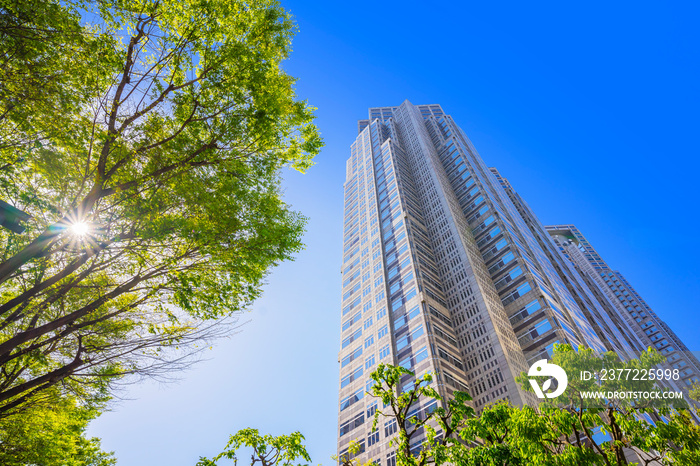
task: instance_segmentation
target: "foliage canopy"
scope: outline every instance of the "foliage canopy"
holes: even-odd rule
[[[213,337],[227,334],[238,313],[258,296],[267,270],[300,250],[305,219],[281,200],[280,173],[285,166],[304,172],[323,143],[313,122],[313,108],[295,96],[293,79],[282,70],[281,62],[288,57],[295,25],[277,1],[123,0],[78,1],[36,0],[2,0],[0,12],[0,197],[32,216],[23,235],[0,230],[0,416],[10,416],[60,396],[82,404],[104,399],[119,376],[130,374],[168,377]]]
[[[449,464],[463,466],[553,466],[689,465],[700,464],[700,428],[685,403],[657,403],[610,400],[591,402],[580,394],[589,390],[662,390],[652,381],[601,380],[596,383],[574,376],[581,371],[599,372],[603,369],[652,369],[664,359],[652,349],[643,352],[638,359],[622,361],[613,353],[598,355],[586,347],[575,351],[569,345],[556,345],[551,362],[563,368],[570,378],[565,397],[550,399],[536,407],[527,406],[517,407],[503,401],[486,405],[480,414],[476,412],[467,393],[455,391],[450,399],[444,400],[435,388],[440,379],[427,372],[418,376],[404,367],[380,364],[370,376],[374,382],[368,395],[375,397],[383,408],[375,410],[372,431],[376,430],[380,419],[397,426],[397,433],[392,437],[390,445],[395,452],[395,463],[399,466],[416,466]],[[233,436],[224,451],[212,460],[202,458],[196,466],[215,466],[220,459],[233,459],[237,464],[242,446],[252,448],[251,466],[287,465],[299,460],[310,462],[301,433],[277,437],[260,435],[256,429],[244,429]],[[367,451],[363,435],[350,440],[349,447],[333,460],[344,466],[361,466],[359,455]],[[526,373],[520,379],[526,389],[531,389]]]
[[[683,465],[700,464],[700,429],[685,403],[614,400],[600,400],[593,402],[580,394],[585,391],[615,391],[638,390],[661,391],[653,381],[634,382],[615,380],[597,382],[571,377],[564,395],[541,403],[537,408],[527,406],[517,407],[503,401],[487,405],[478,416],[469,403],[471,399],[466,392],[454,392],[454,399],[443,400],[434,388],[435,380],[431,374],[417,376],[405,368],[380,364],[372,376],[375,382],[370,394],[381,399],[385,409],[375,412],[375,428],[380,417],[397,420],[398,432],[392,443],[396,450],[397,464],[401,466],[456,464],[468,466],[537,465],[555,466],[652,464]],[[569,374],[578,374],[582,371],[599,372],[603,369],[652,369],[664,358],[651,349],[641,354],[639,359],[621,361],[613,352],[598,356],[592,350],[583,348],[575,352],[569,345],[556,345],[551,362],[561,367]],[[426,407],[430,399],[439,400],[440,407],[429,410],[417,409],[421,400]],[[519,378],[525,389],[531,389],[526,373]],[[406,390],[405,377],[413,377],[413,385]]]

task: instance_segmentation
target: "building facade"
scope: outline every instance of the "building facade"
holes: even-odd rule
[[[624,357],[631,357],[647,343],[628,311],[624,316],[607,288],[571,259],[571,253],[540,222],[500,173],[486,165],[466,135],[438,105],[414,105],[406,101],[398,107],[369,108],[369,119],[358,121],[358,133],[346,165],[342,278],[339,419],[338,453],[343,455],[351,441],[359,443],[361,459],[392,466],[396,459],[388,443],[398,428],[393,420],[381,419],[376,431],[372,431],[373,416],[378,408],[377,400],[366,394],[371,384],[370,374],[380,362],[404,366],[419,376],[427,372],[436,373],[435,389],[445,398],[455,390],[469,391],[476,409],[496,400],[507,399],[516,404],[536,404],[532,394],[523,391],[514,379],[538,359],[547,358],[556,342],[588,346],[599,352],[614,350]],[[436,401],[421,400],[412,410],[421,417],[436,407]],[[401,385],[409,386],[414,379],[406,376]]]
[[[578,229],[575,225],[554,225],[545,227],[568,260],[591,282],[591,287],[601,290],[602,298],[610,302],[613,308],[611,314],[627,321],[643,348],[653,347],[666,357],[668,365],[671,369],[678,369],[680,375],[679,388],[686,389],[695,383],[700,382],[700,362],[663,320],[662,321],[629,283],[619,271],[612,270]]]

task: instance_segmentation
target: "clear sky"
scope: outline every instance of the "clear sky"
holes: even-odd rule
[[[337,437],[340,277],[344,167],[359,119],[367,118],[367,107],[398,105],[407,98],[415,104],[439,103],[463,128],[488,164],[497,167],[545,223],[575,223],[612,268],[619,270],[692,350],[700,350],[700,249],[694,239],[699,229],[698,159],[700,39],[697,2],[486,2],[366,1],[347,2],[284,1],[300,27],[287,71],[298,78],[298,94],[316,106],[326,147],[307,174],[285,173],[286,200],[310,218],[305,248],[296,261],[281,265],[269,277],[265,295],[242,320],[250,320],[237,334],[215,346],[203,361],[173,384],[144,383],[123,391],[125,399],[91,425],[90,434],[102,437],[105,449],[115,450],[122,466],[193,466],[199,455],[212,456],[224,447],[229,434],[248,426],[277,435],[299,429],[305,436],[314,464],[330,464]]]

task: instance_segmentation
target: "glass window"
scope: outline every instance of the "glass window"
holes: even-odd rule
[[[388,344],[381,348],[379,355],[380,359],[382,359],[386,357],[390,354],[390,349]]]
[[[423,347],[416,353],[415,358],[415,363],[417,364],[428,357],[428,354],[427,347]]]
[[[362,353],[362,347],[358,347],[354,352],[349,355],[348,355],[342,359],[341,364],[341,368],[346,366],[347,365],[355,359],[357,359]]]
[[[372,402],[367,406],[367,418],[369,418],[375,414],[377,410],[378,403],[376,400]]]
[[[346,347],[361,336],[362,330],[363,329],[359,329],[351,335],[345,339],[343,341],[341,346],[344,348]]]
[[[416,287],[414,287],[406,293],[404,300],[407,301],[416,296],[417,292],[415,288]]]
[[[387,437],[397,432],[398,428],[398,425],[396,419],[392,419],[389,421],[385,422],[385,437]]]
[[[342,326],[342,331],[344,331],[351,327],[353,324],[360,320],[361,316],[361,312],[359,312],[345,322]]]
[[[341,388],[345,387],[346,386],[363,375],[363,369],[364,368],[360,367],[350,374],[346,376],[341,379]]]
[[[363,387],[352,394],[345,398],[341,400],[340,405],[340,410],[342,411],[352,405],[356,402],[363,398],[365,391]]]
[[[369,369],[373,366],[375,365],[375,356],[373,355],[371,356],[365,360],[365,369]]]

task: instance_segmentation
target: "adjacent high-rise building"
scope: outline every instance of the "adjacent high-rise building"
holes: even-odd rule
[[[508,399],[515,404],[536,404],[533,394],[523,391],[514,378],[527,370],[533,361],[548,357],[556,342],[584,345],[600,353],[611,349],[627,359],[661,338],[680,351],[682,344],[617,273],[595,268],[604,263],[573,226],[544,227],[510,185],[495,169],[487,167],[465,134],[439,105],[414,105],[405,100],[399,107],[369,108],[369,119],[358,121],[358,133],[346,165],[342,282],[339,417],[338,452],[344,454],[353,440],[359,444],[362,459],[389,466],[395,465],[395,455],[388,442],[398,428],[394,420],[382,419],[377,431],[372,431],[372,418],[378,408],[376,399],[365,395],[372,383],[369,375],[380,362],[404,366],[418,375],[436,373],[435,388],[442,397],[449,397],[454,390],[469,391],[477,411],[493,400]],[[421,400],[413,410],[419,418],[437,407],[435,400]],[[697,376],[697,359],[682,357],[690,377]],[[413,380],[407,376],[401,385],[408,386]]]
[[[608,314],[625,320],[641,344],[642,348],[653,347],[666,357],[668,365],[673,369],[678,369],[680,378],[677,385],[687,388],[700,381],[700,362],[663,320],[662,321],[629,283],[619,271],[612,270],[574,225],[554,225],[545,227],[564,254],[590,283],[591,289],[600,290],[600,300],[611,303],[612,307]]]

